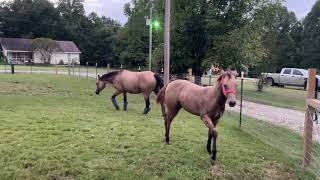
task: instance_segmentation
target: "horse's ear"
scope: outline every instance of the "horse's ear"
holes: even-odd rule
[[[231,69],[229,72],[236,77],[240,75],[239,74],[236,69]]]
[[[98,77],[99,81],[101,78],[99,74]]]

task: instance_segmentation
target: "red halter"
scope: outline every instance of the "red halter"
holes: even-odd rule
[[[236,94],[236,90],[234,89],[232,89],[226,90],[224,84],[225,86],[224,79],[221,80],[222,90],[224,95],[226,98],[228,94]]]

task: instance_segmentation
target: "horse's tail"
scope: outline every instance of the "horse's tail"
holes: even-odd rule
[[[154,90],[155,94],[158,94],[159,90],[164,86],[164,82],[162,78],[159,74],[154,74],[154,75],[156,82],[156,86]]]
[[[164,102],[165,100],[165,93],[167,86],[166,84],[165,86],[161,88],[161,89],[157,95],[156,101],[162,105],[166,102]]]

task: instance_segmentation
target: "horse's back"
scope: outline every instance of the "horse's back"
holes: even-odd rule
[[[207,88],[197,85],[189,81],[185,80],[175,80],[169,84],[166,90],[166,96],[165,98],[167,106],[172,106],[172,108],[175,106],[181,105],[184,109],[193,114],[198,115],[199,115],[200,111],[201,103],[204,101],[200,98],[206,97],[200,95],[204,94]]]
[[[131,93],[139,93],[144,92],[148,93],[152,92],[155,88],[156,84],[156,81],[154,77],[154,73],[150,71],[136,72],[135,72],[124,70],[121,74],[122,84],[123,88],[127,91]]]

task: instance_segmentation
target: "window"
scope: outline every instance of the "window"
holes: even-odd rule
[[[293,73],[294,75],[298,75],[302,76],[303,74],[298,70],[294,70]]]
[[[291,74],[291,69],[285,69],[283,73],[284,74]]]

